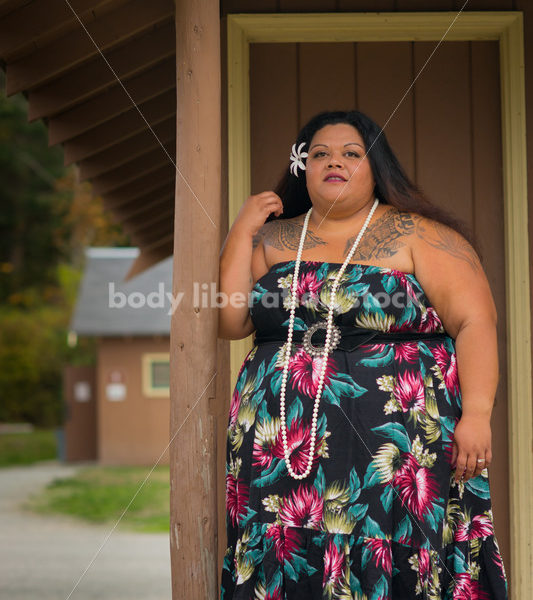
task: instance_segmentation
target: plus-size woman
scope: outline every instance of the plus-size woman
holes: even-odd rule
[[[377,124],[359,111],[319,113],[303,127],[293,148],[286,174],[276,189],[248,197],[228,234],[220,258],[220,291],[228,295],[228,304],[219,310],[219,337],[241,340],[254,332],[254,344],[240,368],[231,401],[226,452],[226,512],[227,546],[222,573],[221,600],[444,599],[507,600],[507,581],[494,530],[488,470],[492,458],[490,418],[498,379],[496,308],[471,233],[446,212],[432,205],[406,176]]]

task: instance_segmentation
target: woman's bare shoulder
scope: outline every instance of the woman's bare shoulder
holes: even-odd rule
[[[420,259],[435,257],[435,251],[439,254],[447,255],[450,258],[454,258],[467,264],[476,272],[480,266],[480,260],[476,251],[464,235],[452,227],[432,218],[413,213],[412,212],[415,225],[415,235],[413,241],[413,249]]]

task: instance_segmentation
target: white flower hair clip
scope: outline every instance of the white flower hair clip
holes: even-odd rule
[[[296,144],[293,144],[292,148],[292,152],[290,157],[291,163],[290,169],[293,174],[298,178],[298,173],[297,171],[299,166],[302,170],[306,170],[306,166],[303,162],[303,158],[307,158],[308,154],[307,152],[302,152],[302,148],[304,147],[306,143],[302,142],[296,151]]]

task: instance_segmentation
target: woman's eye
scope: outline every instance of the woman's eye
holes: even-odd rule
[[[323,154],[327,154],[326,153],[325,151],[319,151],[313,156],[316,157],[317,157]],[[347,151],[346,154],[350,154],[355,156],[358,157],[360,156],[356,153],[352,151]]]

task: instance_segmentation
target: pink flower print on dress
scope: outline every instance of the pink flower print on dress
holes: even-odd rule
[[[425,389],[423,380],[420,372],[412,372],[399,373],[393,392],[396,399],[401,406],[403,412],[407,412],[412,409],[421,412],[425,412]]]
[[[471,520],[467,518],[464,519],[459,523],[455,532],[454,539],[457,541],[471,540],[480,537],[484,537],[493,534],[493,524],[490,518],[485,515],[475,515]]]
[[[318,387],[320,374],[322,366],[322,357],[313,357],[307,354],[302,347],[289,359],[289,371],[293,387],[296,387],[299,393],[311,398],[315,398]],[[337,372],[336,363],[331,353],[326,359],[327,363],[324,378],[324,388],[328,385],[332,376]]]
[[[296,291],[297,303],[306,306],[315,306],[318,302],[320,291],[323,285],[317,278],[316,272],[308,271],[299,277],[298,279]]]
[[[237,420],[240,404],[241,396],[236,386],[232,395],[230,408],[229,415],[229,425],[234,426]]]
[[[429,551],[425,548],[421,548],[418,553],[418,573],[422,590],[426,586],[430,579],[432,568]]]
[[[277,523],[273,523],[266,529],[266,537],[273,539],[277,558],[282,563],[287,560],[289,561],[294,553],[298,550],[301,539],[299,534],[296,529],[284,526]]]
[[[343,575],[345,564],[345,557],[344,553],[340,552],[337,547],[332,538],[331,537],[325,551],[324,560],[323,588],[333,588],[342,577]]]
[[[261,469],[261,470],[270,468],[274,455],[272,451],[273,445],[267,442],[266,446],[254,439],[253,452],[253,466]]]
[[[287,430],[287,443],[290,453],[290,461],[293,469],[296,473],[304,472],[307,467],[309,454],[311,447],[311,424],[305,425],[301,419],[295,417],[291,423]],[[272,448],[272,453],[278,458],[285,459],[285,457],[280,429],[275,445]],[[319,456],[318,452],[321,446],[323,437],[320,437],[317,432],[314,455],[311,468],[314,469],[317,464]]]
[[[246,514],[249,494],[249,486],[244,483],[241,478],[236,479],[232,473],[228,473],[226,476],[226,504],[231,520],[235,526],[237,525],[239,520]]]
[[[271,592],[267,592],[265,596],[264,595],[264,600],[283,600],[281,589],[277,587]]]
[[[317,489],[313,485],[303,484],[297,489],[292,491],[288,497],[284,498],[279,513],[279,515],[284,525],[296,527],[305,527],[313,529],[317,528],[322,519],[323,505],[323,498],[319,496]]]
[[[393,484],[397,487],[400,498],[402,502],[415,517],[420,519],[431,510],[432,505],[434,501],[438,496],[439,487],[432,472],[427,467],[421,467],[415,457],[410,453],[403,453],[404,464],[396,472],[393,479]]]
[[[463,572],[454,574],[455,586],[453,592],[453,600],[490,600],[490,596],[480,588],[479,582],[473,579],[472,578],[469,572]]]
[[[392,554],[390,540],[381,538],[366,538],[365,543],[370,550],[376,567],[383,569],[389,576],[392,572]]]
[[[454,394],[459,394],[459,383],[456,359],[456,355],[449,352],[448,351],[443,344],[435,346],[433,352],[437,364],[443,376],[445,385],[448,390]]]
[[[406,342],[402,343],[394,343],[395,359],[399,362],[414,363],[418,362],[419,358],[419,348],[417,342]]]
[[[422,314],[421,319],[421,326],[420,330],[423,332],[433,332],[442,330],[443,325],[436,311],[433,307],[429,306]]]

